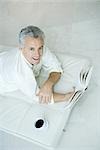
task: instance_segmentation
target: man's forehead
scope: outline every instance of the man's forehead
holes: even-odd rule
[[[37,38],[31,37],[27,36],[29,37],[25,37],[25,42],[33,42],[44,43],[44,40],[42,38],[38,37]]]
[[[29,48],[34,48],[35,50],[35,46],[33,46],[29,45]],[[43,45],[40,45],[36,48],[43,48]]]
[[[25,40],[25,45],[29,45],[31,47],[35,47],[35,46],[39,47],[43,47],[44,43],[44,41],[40,38],[26,37]]]

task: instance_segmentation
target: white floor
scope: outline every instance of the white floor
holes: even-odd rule
[[[73,110],[69,120],[69,122],[66,127],[66,131],[64,132],[60,142],[55,150],[78,150],[99,150],[100,148],[100,125],[100,108],[99,110],[100,104],[99,97],[100,95],[99,88],[96,84],[96,83],[92,81],[90,87],[87,91],[86,93],[76,105]],[[15,137],[11,135],[9,135],[3,132],[0,132],[0,140],[0,144],[1,150],[41,150],[45,150],[42,148],[37,146],[32,143],[30,143]],[[92,83],[95,86],[93,87],[92,88]]]

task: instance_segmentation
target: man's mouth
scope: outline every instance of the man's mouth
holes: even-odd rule
[[[38,60],[39,60],[39,58],[33,58],[31,59]]]

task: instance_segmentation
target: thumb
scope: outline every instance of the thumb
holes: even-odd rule
[[[39,96],[40,89],[37,87],[36,92],[35,94],[37,95],[35,96]]]
[[[35,96],[39,96],[39,92],[35,94],[37,95]]]

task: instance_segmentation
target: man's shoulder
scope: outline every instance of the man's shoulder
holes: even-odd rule
[[[43,51],[43,55],[44,57],[48,57],[52,55],[50,54],[54,54],[53,53],[50,48],[44,45]]]
[[[18,53],[19,51],[20,50],[16,47],[12,47],[8,52],[9,53]]]
[[[14,62],[12,61],[16,59],[15,58],[19,53],[19,52],[18,48],[13,48],[6,51],[2,51],[4,52],[0,53],[0,59],[1,61],[0,62],[5,63],[5,59],[6,60],[6,64],[9,62]]]
[[[6,55],[17,53],[18,53],[18,48],[16,47],[12,47],[9,49],[5,49],[2,51],[0,53],[1,56]]]
[[[20,53],[20,50],[17,48],[15,47],[11,49],[7,52],[7,56],[10,57],[14,57]]]

